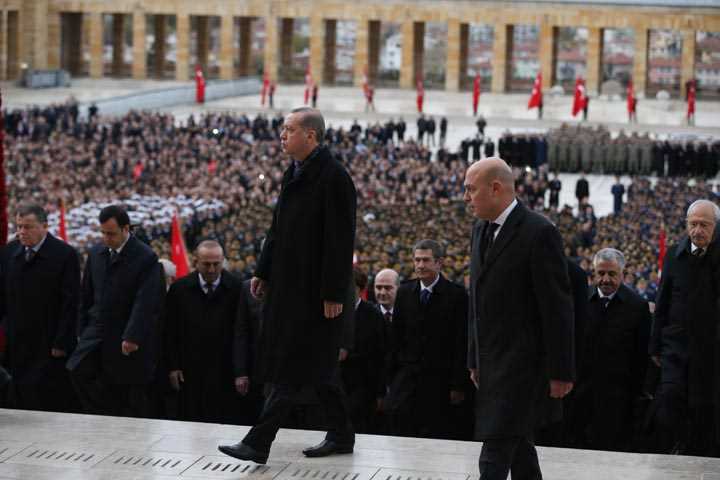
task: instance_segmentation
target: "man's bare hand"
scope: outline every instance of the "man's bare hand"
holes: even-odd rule
[[[347,349],[343,348],[340,348],[339,353],[338,360],[341,362],[345,361],[347,358],[349,353]]]
[[[238,393],[243,396],[247,394],[249,390],[250,382],[248,376],[235,377],[235,388]]]
[[[140,348],[139,347],[138,345],[132,342],[127,341],[123,341],[121,346],[122,352],[123,354],[127,356],[136,351]]]
[[[181,387],[181,383],[184,383],[184,378],[182,370],[175,370],[170,372],[169,373],[169,381],[171,386],[175,391],[179,391]]]
[[[60,349],[52,348],[51,351],[51,356],[54,358],[61,358],[66,357],[66,353],[64,350]]]
[[[266,281],[258,277],[252,277],[250,285],[250,290],[253,297],[259,300],[262,300],[265,294],[266,290]]]
[[[470,373],[470,377],[473,384],[475,385],[476,389],[479,389],[478,368],[471,368],[469,369]]]
[[[464,392],[460,391],[451,390],[450,393],[450,404],[453,405],[458,405],[462,403],[465,399],[465,395]]]
[[[572,389],[574,385],[573,382],[568,382],[556,380],[550,380],[550,396],[557,399],[565,397]]]
[[[651,356],[651,359],[656,366],[659,367],[661,366],[660,356]]]
[[[342,312],[343,308],[343,304],[335,302],[327,301],[323,301],[324,309],[324,314],[325,318],[330,319],[338,317]]]

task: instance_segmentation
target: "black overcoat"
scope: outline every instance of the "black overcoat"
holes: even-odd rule
[[[479,440],[530,435],[535,428],[553,419],[547,413],[558,409],[549,408],[549,379],[573,381],[575,377],[574,358],[573,304],[561,237],[556,228],[544,217],[529,210],[518,202],[502,227],[487,256],[486,263],[482,264],[481,240],[487,221],[477,221],[472,236],[470,303],[470,331],[468,367],[478,369],[479,388],[476,394],[476,436]]]
[[[164,353],[168,371],[181,370],[185,378],[179,393],[181,420],[225,422],[231,415],[236,397],[233,357],[234,329],[239,299],[242,289],[242,281],[223,269],[218,287],[212,294],[208,295],[202,290],[198,271],[194,272],[173,283],[166,295],[164,329]]]
[[[82,282],[80,315],[78,325],[79,339],[77,349],[66,365],[72,371],[89,352],[101,347],[102,369],[107,381],[120,385],[147,385],[154,377],[157,365],[160,340],[159,324],[165,290],[161,265],[152,249],[131,235],[122,250],[111,264],[108,247],[101,245],[94,246],[89,251]],[[139,350],[129,355],[123,355],[121,348],[122,341],[129,341],[138,344]]]
[[[259,380],[263,382],[308,385],[332,382],[337,376],[338,356],[346,315],[352,315],[354,294],[352,276],[352,269],[356,216],[356,193],[353,181],[343,166],[333,158],[329,150],[322,145],[304,161],[299,176],[294,179],[294,163],[285,171],[273,218],[258,264],[256,276],[269,282],[263,312],[263,326],[259,341]],[[323,300],[344,303],[343,313],[339,318],[329,319],[324,317]]]
[[[49,382],[63,370],[63,360],[51,358],[51,348],[63,350],[70,356],[76,345],[75,332],[80,290],[80,265],[78,255],[74,248],[48,233],[45,241],[30,262],[25,262],[24,247],[16,240],[11,242],[5,247],[2,257],[2,277],[0,299],[0,317],[5,317],[8,343],[5,361],[16,382],[33,384]]]

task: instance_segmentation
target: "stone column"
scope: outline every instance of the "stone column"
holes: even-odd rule
[[[413,34],[413,83],[419,78],[424,79],[424,46],[425,26],[425,22],[415,22],[413,26],[414,33]]]
[[[377,20],[373,20],[368,23],[368,41],[367,46],[368,50],[367,57],[367,65],[368,81],[373,85],[377,82],[380,58],[380,49],[381,21]]]
[[[331,85],[335,84],[336,43],[337,27],[337,20],[333,19],[325,20],[324,56],[323,73],[323,83],[326,84]]]
[[[197,29],[196,34],[196,52],[197,62],[201,67],[206,78],[208,78],[208,66],[209,44],[209,16],[195,16]],[[195,68],[195,64],[190,67]]]
[[[225,15],[221,17],[219,68],[220,66],[220,79],[228,80],[233,78],[234,68],[234,57],[233,52],[235,51],[234,40],[234,17],[231,15]]]
[[[459,87],[460,89],[464,88],[467,78],[469,55],[469,24],[465,23],[460,23],[460,48],[459,71]]]
[[[557,28],[543,20],[540,26],[540,46],[539,53],[540,67],[542,74],[542,90],[551,88],[555,80],[555,69],[557,53],[556,44]]]
[[[403,22],[401,29],[402,40],[402,57],[400,75],[400,88],[413,88],[415,85],[414,70],[414,47],[415,43],[414,38],[414,22],[411,20],[407,20]]]
[[[176,80],[181,81],[186,81],[190,79],[189,69],[190,16],[186,13],[178,13],[176,17]]]
[[[685,98],[686,92],[686,82],[695,78],[696,41],[696,32],[693,30],[682,30],[682,48],[681,67],[680,90],[681,98]]]
[[[278,81],[278,66],[277,62],[278,56],[278,18],[269,12],[266,18],[265,26],[266,34],[264,54],[264,69],[271,81]]]
[[[90,33],[89,37],[90,51],[90,78],[102,78],[104,73],[103,68],[103,23],[102,14],[98,12],[92,12],[88,14],[90,18]]]
[[[6,12],[7,20],[7,69],[6,71],[8,80],[13,80],[17,78],[19,73],[19,16],[16,10],[11,12]]]
[[[369,34],[369,23],[367,19],[361,16],[357,21],[355,45],[354,64],[354,75],[353,82],[356,87],[362,86],[364,76],[367,72],[369,79],[369,61],[368,57],[369,41],[368,32]]]
[[[325,25],[323,25],[323,17],[319,14],[314,14],[310,19],[310,67],[313,80],[319,84],[323,84],[324,60],[325,54],[324,50],[325,36]]]
[[[239,50],[239,76],[246,76],[251,75],[251,64],[253,20],[253,17],[241,17],[239,23],[239,35],[240,39]]]
[[[154,48],[155,55],[153,68],[155,78],[164,78],[165,72],[165,62],[167,39],[167,15],[153,15],[154,31]]]
[[[0,10],[0,80],[7,80],[8,43],[7,41],[8,35],[8,13],[4,10]]]
[[[112,19],[113,30],[112,35],[113,46],[112,65],[112,74],[115,76],[122,76],[124,72],[124,24],[125,14],[113,14]]]
[[[47,12],[47,68],[52,69],[60,69],[61,25],[61,20],[60,11],[55,10]]]
[[[507,88],[508,72],[509,68],[510,54],[512,50],[512,43],[513,29],[512,25],[500,24],[494,26],[493,55],[493,65],[491,89],[492,93],[505,93]]]
[[[644,95],[646,87],[647,77],[648,51],[649,35],[649,29],[642,27],[635,29],[635,47],[634,54],[633,77],[633,82],[634,90],[636,95]]]
[[[61,20],[61,50],[62,54],[61,63],[61,68],[65,69],[73,76],[78,76],[82,74],[82,64],[83,26],[83,13],[63,13]]]
[[[449,91],[458,91],[460,83],[460,66],[462,53],[461,50],[461,22],[457,19],[449,19],[447,26],[447,53],[446,62],[445,85],[445,89]]]
[[[43,69],[48,68],[48,31],[49,25],[48,12],[48,0],[35,0],[33,1],[24,1],[20,2],[19,20],[21,24],[20,29],[21,40],[19,45],[20,51],[20,59],[34,69]]]
[[[586,88],[589,95],[598,95],[601,89],[602,79],[603,40],[603,28],[588,28],[588,49],[586,71]]]
[[[132,29],[133,41],[133,53],[132,78],[137,79],[144,79],[148,76],[146,70],[147,62],[146,35],[146,16],[144,11],[138,8],[132,13],[133,25]]]

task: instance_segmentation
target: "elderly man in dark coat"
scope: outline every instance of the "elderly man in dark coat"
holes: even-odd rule
[[[181,420],[215,422],[229,422],[236,414],[236,398],[247,393],[248,380],[246,376],[235,377],[233,361],[234,326],[242,284],[240,279],[223,269],[224,253],[220,244],[213,240],[204,240],[197,246],[195,257],[196,271],[172,284],[166,296],[164,330],[164,349],[170,384],[179,394],[179,412]]]
[[[265,464],[272,443],[279,429],[292,410],[295,396],[305,385],[314,387],[326,411],[329,427],[325,441],[302,452],[311,457],[353,452],[354,435],[345,397],[339,385],[338,360],[347,315],[352,315],[354,294],[352,272],[356,211],[356,193],[353,181],[343,166],[333,158],[330,150],[321,144],[324,137],[324,120],[319,111],[303,107],[295,110],[286,118],[281,135],[281,147],[294,160],[284,174],[280,193],[251,288],[255,296],[264,297],[263,325],[259,341],[258,380],[272,385],[259,420],[242,441],[234,445],[219,447],[220,451],[236,458]]]
[[[528,479],[542,478],[533,439],[533,431],[543,423],[553,419],[550,413],[560,410],[549,405],[551,398],[561,399],[572,389],[575,376],[574,357],[573,304],[561,237],[557,229],[545,218],[528,209],[516,200],[512,170],[501,158],[488,158],[475,163],[467,171],[465,181],[465,200],[478,221],[473,229],[471,243],[472,252],[471,261],[468,367],[476,387],[476,439],[484,441],[479,460],[480,480],[505,480],[511,470],[513,478]]]
[[[76,341],[75,333],[80,287],[80,265],[76,250],[51,234],[47,231],[47,214],[41,206],[29,204],[19,206],[16,215],[17,239],[9,243],[4,249],[2,257],[0,289],[0,318],[5,317],[8,338],[6,364],[14,378],[15,408],[39,410],[70,411],[77,409],[77,402],[64,363],[75,347]]]
[[[714,456],[719,454],[716,419],[718,412],[718,367],[716,360],[720,354],[717,325],[720,314],[717,303],[720,296],[720,249],[716,237],[716,226],[720,218],[720,207],[708,200],[697,200],[687,209],[687,233],[667,254],[659,288],[650,345],[650,355],[662,371],[657,394],[659,404],[657,417],[663,453],[673,452],[691,455]]]
[[[130,233],[130,221],[127,212],[121,206],[111,205],[100,211],[99,220],[104,244],[93,247],[89,252],[82,281],[81,304],[78,329],[79,339],[77,348],[66,364],[84,409],[87,413],[145,417],[152,413],[148,387],[155,377],[159,346],[159,323],[165,290],[162,267],[152,250]]]

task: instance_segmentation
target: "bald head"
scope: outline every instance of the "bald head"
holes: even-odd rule
[[[375,295],[377,302],[389,310],[393,308],[399,282],[399,275],[394,269],[382,269],[375,277],[374,287],[375,291]]]
[[[509,206],[515,196],[514,179],[512,171],[508,164],[499,157],[490,157],[474,163],[466,172],[464,201],[468,204],[474,216],[481,219],[493,221]]]

